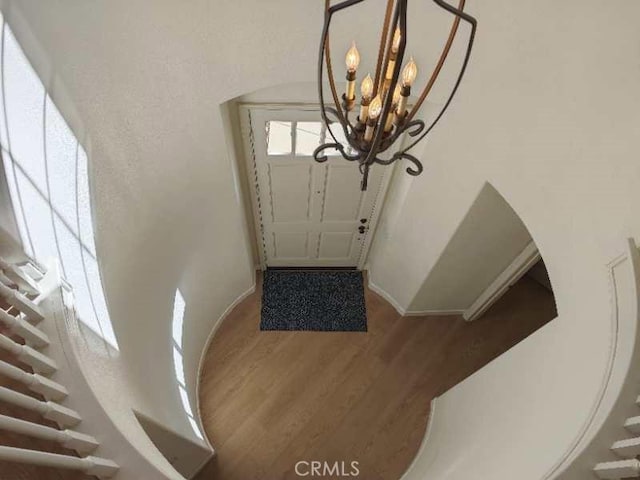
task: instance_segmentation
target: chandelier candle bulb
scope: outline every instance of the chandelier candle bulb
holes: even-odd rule
[[[401,31],[399,27],[396,27],[393,38],[392,43],[391,51],[395,56],[398,53],[401,39]]]
[[[384,128],[384,132],[387,133],[391,131],[393,126],[393,122],[395,116],[392,110],[387,116],[386,119]]]
[[[370,142],[372,141],[376,122],[371,119],[367,121],[364,137],[365,142]]]
[[[396,111],[398,118],[395,123],[398,123],[403,120],[406,114],[408,98],[409,98],[411,90],[410,86],[406,85],[403,85],[400,90],[398,105]]]
[[[360,56],[354,41],[351,47],[347,52],[345,61],[347,68],[347,73],[346,78],[347,82],[347,86],[345,98],[348,110],[350,110],[353,106],[355,98],[355,88],[356,72],[360,62]]]
[[[347,82],[347,86],[345,98],[348,110],[352,109],[355,99],[355,89],[356,71],[348,71],[346,78]]]
[[[380,95],[376,95],[376,96],[371,102],[369,106],[369,117],[372,121],[376,122],[382,111],[382,101]]]
[[[393,95],[393,99],[392,101],[394,106],[397,106],[400,99],[401,93],[401,87],[400,85],[396,85]]]
[[[402,85],[410,87],[412,86],[417,76],[417,66],[415,62],[411,56],[409,63],[403,68],[402,73]]]
[[[408,97],[410,96],[411,91],[411,87],[417,76],[417,66],[412,57],[409,62],[405,66],[402,71],[402,86],[400,92],[400,97],[397,112],[398,117],[397,124],[403,121],[406,114]]]
[[[371,102],[369,106],[369,117],[364,136],[364,140],[369,143],[372,139],[377,122],[382,110],[382,103],[381,99],[378,94]]]
[[[392,104],[392,108],[386,118],[384,130],[386,133],[390,132],[392,128],[394,123],[398,124],[396,119],[397,115],[396,114],[397,110],[401,97],[401,88],[398,84],[394,91],[393,95]]]
[[[419,176],[423,171],[421,160],[409,152],[429,134],[448,108],[460,85],[468,64],[476,33],[477,23],[476,19],[464,11],[465,0],[460,0],[457,7],[446,0],[433,0],[437,6],[452,17],[448,38],[433,69],[428,82],[417,96],[415,105],[408,106],[408,99],[419,70],[415,61],[407,55],[406,48],[409,44],[408,31],[408,0],[389,0],[378,3],[386,5],[377,51],[374,81],[368,74],[359,87],[361,93],[359,115],[355,112],[357,70],[360,64],[360,56],[354,41],[346,53],[346,91],[341,93],[331,61],[330,36],[332,21],[346,11],[353,11],[357,16],[357,9],[350,9],[365,0],[326,0],[323,25],[318,54],[318,94],[323,124],[331,138],[317,146],[313,153],[314,160],[320,163],[328,161],[330,155],[338,151],[346,161],[356,162],[362,175],[361,190],[366,191],[371,168],[374,164],[389,165],[401,159],[410,163],[404,170],[411,176]],[[427,125],[423,119],[415,118],[429,94],[432,86],[440,73],[458,33],[461,20],[470,26],[466,50],[457,76],[453,81],[453,88],[432,121]],[[338,142],[334,127],[345,133],[346,138]],[[331,95],[325,95],[324,77],[327,76]],[[405,133],[414,138],[405,137]],[[352,18],[347,15],[344,20]]]
[[[362,98],[361,103],[360,114],[358,119],[360,123],[365,124],[367,120],[368,114],[368,108],[371,101],[371,97],[373,93],[373,81],[369,73],[362,82],[361,85],[361,90]]]
[[[392,79],[400,43],[401,39],[401,33],[399,27],[396,27],[393,37],[391,46],[390,55],[385,77],[385,80],[389,81]]]
[[[367,120],[369,103],[364,97],[361,102],[360,112],[359,114],[358,121],[363,124],[365,124]]]

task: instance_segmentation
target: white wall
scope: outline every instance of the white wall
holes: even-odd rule
[[[509,206],[491,185],[485,183],[466,214],[411,303],[410,311],[458,311],[467,309],[478,297],[522,251],[531,242],[531,238],[525,226]]]
[[[176,412],[181,410],[171,357],[171,312],[175,289],[179,287],[187,301],[183,350],[187,385],[194,406],[197,365],[208,334],[228,304],[252,285],[253,269],[244,220],[227,147],[220,106],[229,99],[275,85],[314,81],[322,5],[297,2],[214,2],[199,0],[189,3],[161,0],[71,2],[48,2],[44,0],[5,0],[16,35],[76,135],[81,138],[90,155],[97,249],[110,312],[131,389],[132,407],[183,435],[192,435],[188,425]],[[347,50],[353,29],[333,36],[338,58]],[[367,20],[356,35],[362,42],[377,35],[377,26]],[[348,14],[356,21],[382,14],[369,2],[359,7],[362,16]],[[373,55],[363,54],[363,69],[372,68]],[[423,18],[430,10],[419,6],[415,18]],[[435,26],[431,32],[434,36],[445,32],[447,26]],[[416,56],[424,65],[431,50]]]
[[[400,200],[370,258],[370,278],[408,308],[483,184],[488,180],[519,214],[546,260],[561,316],[502,359],[506,371],[489,370],[484,382],[473,383],[468,397],[454,408],[462,415],[481,412],[496,419],[487,433],[503,441],[504,454],[483,458],[482,478],[498,480],[506,454],[545,451],[552,434],[555,447],[519,477],[538,479],[571,444],[595,399],[607,360],[609,297],[604,265],[619,252],[625,237],[640,234],[640,221],[632,206],[639,203],[637,148],[640,120],[637,87],[640,82],[640,34],[635,24],[640,8],[638,2],[500,0],[468,3],[481,25],[468,75],[450,111],[424,146],[425,174],[415,179],[398,176]],[[193,396],[197,363],[207,335],[225,307],[252,284],[252,264],[218,107],[227,100],[271,85],[313,81],[323,2],[302,2],[126,0],[67,1],[5,0],[24,19],[47,55],[32,59],[75,132],[90,144],[97,243],[110,309],[137,409],[155,420],[185,433],[189,426],[174,414],[180,406],[171,372],[170,338],[171,302],[179,285],[187,302],[184,343],[188,388]],[[436,56],[448,28],[429,2],[412,3],[413,45],[410,49],[421,67]],[[341,57],[353,33],[363,47],[363,71],[370,69],[374,48],[364,50],[380,24],[371,20],[380,2],[363,2],[342,34],[332,35],[335,50]],[[514,429],[529,427],[521,418],[502,415],[508,398],[526,408],[529,417],[563,419],[545,432],[536,429],[520,444],[509,439]],[[536,377],[539,395],[527,396],[532,381],[516,365],[546,366],[547,374]],[[448,465],[448,478],[462,478],[461,462]],[[434,100],[441,99],[452,71],[446,70]],[[461,443],[460,457],[475,450],[471,443]],[[29,54],[31,45],[25,33],[20,39]],[[456,48],[450,66],[460,59]],[[435,478],[425,469],[421,478]],[[457,439],[478,437],[461,433]]]
[[[125,476],[132,468],[152,469],[156,476],[159,470],[169,478],[181,478],[153,446],[136,420],[131,409],[138,402],[130,383],[129,370],[118,350],[102,295],[100,274],[93,258],[94,251],[91,206],[87,186],[87,157],[77,139],[64,123],[55,105],[51,101],[41,80],[24,58],[21,46],[14,38],[13,30],[0,14],[2,29],[2,56],[0,108],[0,141],[2,148],[2,175],[0,187],[3,199],[0,218],[0,256],[15,259],[26,250],[43,265],[49,265],[53,257],[57,259],[67,280],[73,284],[77,317],[83,330],[81,335],[71,335],[80,362],[91,374],[88,379],[93,391],[92,401],[99,401],[93,408],[104,408],[113,425],[102,425],[99,418],[91,418],[95,430],[112,432],[114,425],[129,441],[114,448],[126,450],[126,459],[120,459]],[[182,443],[191,445],[190,450],[175,448],[178,461],[191,460],[190,468],[197,467],[212,455],[210,449],[204,442],[190,443],[183,438]],[[18,14],[6,5],[2,6],[10,21],[21,34],[22,41],[39,57],[44,53]],[[181,417],[179,410],[173,415],[179,424]],[[121,443],[121,437],[110,438]],[[183,433],[172,437],[178,440]],[[190,428],[187,436],[194,436]],[[42,79],[48,78],[41,72]]]
[[[196,475],[210,458],[211,452],[200,444],[191,442],[158,424],[154,421],[139,413],[135,413],[136,419],[152,441],[154,445],[164,456],[167,460],[184,478],[189,479]]]
[[[574,351],[566,351],[561,357],[558,353],[566,344],[566,329],[570,322],[556,321],[549,323],[510,351],[447,392],[436,400],[427,441],[402,480],[415,480],[427,478],[462,479],[469,477],[463,472],[473,470],[474,478],[484,479],[513,477],[530,479],[557,478],[576,480],[590,478],[595,463],[619,459],[609,450],[614,441],[629,437],[623,426],[624,421],[637,413],[636,399],[638,395],[638,287],[629,256],[625,254],[615,260],[605,274],[609,276],[612,295],[609,327],[612,332],[606,337],[611,351],[611,368],[601,380],[607,388],[598,395],[586,413],[594,417],[590,426],[581,425],[568,415],[575,401],[573,390],[576,385],[565,376],[554,373],[561,366],[579,372],[581,358],[575,358]],[[564,444],[566,437],[576,436],[578,446],[570,455]],[[554,405],[549,404],[549,391],[553,391]],[[547,352],[548,356],[541,356],[538,352]],[[560,453],[568,453],[565,459]]]
[[[463,479],[469,477],[491,480],[543,478],[564,455],[571,451],[597,399],[606,372],[611,339],[611,303],[606,264],[624,250],[626,236],[640,236],[640,220],[633,206],[640,203],[638,149],[640,122],[637,85],[640,81],[640,33],[634,20],[640,13],[640,4],[633,2],[566,1],[474,2],[469,7],[479,20],[478,40],[468,75],[452,108],[424,149],[425,174],[411,182],[387,242],[377,244],[371,263],[372,280],[408,307],[484,182],[489,181],[516,211],[538,246],[548,268],[558,305],[559,317],[461,386],[437,415],[446,424],[447,436],[429,443],[439,457],[434,464],[423,464],[411,478]],[[491,439],[491,456],[482,444]],[[462,421],[451,424],[454,415]]]

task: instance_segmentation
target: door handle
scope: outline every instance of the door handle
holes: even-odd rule
[[[362,225],[358,227],[358,230],[360,234],[366,233],[365,232],[366,228],[364,228],[366,227]]]

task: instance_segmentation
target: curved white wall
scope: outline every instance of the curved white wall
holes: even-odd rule
[[[449,242],[412,301],[410,310],[421,312],[459,312],[468,309],[491,283],[504,271],[532,240],[529,233],[518,216],[490,184],[485,184],[474,199],[473,203],[452,236]]]
[[[436,409],[435,423],[442,419],[442,437],[432,437],[426,451],[430,456],[413,471],[411,478],[506,480],[512,478],[539,480],[554,471],[554,465],[570,452],[598,397],[608,364],[611,341],[611,304],[607,264],[625,250],[625,237],[640,235],[640,220],[633,206],[640,203],[638,148],[640,117],[637,86],[640,79],[640,33],[634,21],[640,13],[640,5],[632,2],[603,3],[595,1],[543,2],[475,2],[470,6],[480,23],[478,39],[469,74],[450,113],[424,148],[425,175],[413,181],[405,195],[405,204],[393,220],[395,232],[385,243],[378,243],[371,261],[371,279],[406,307],[411,302],[427,272],[433,267],[482,184],[488,180],[507,200],[526,225],[547,263],[560,317],[444,396]]]
[[[526,407],[529,417],[551,415],[564,421],[553,426],[554,449],[547,451],[549,432],[534,431],[526,444],[510,442],[506,415],[486,433],[504,440],[505,452],[521,454],[542,449],[544,453],[520,478],[540,478],[573,442],[596,396],[607,362],[609,302],[605,264],[618,254],[625,237],[640,235],[640,222],[632,206],[640,203],[636,137],[640,123],[637,88],[640,83],[640,35],[634,22],[640,12],[637,2],[602,3],[596,0],[470,2],[469,8],[479,21],[477,44],[467,76],[450,111],[424,147],[425,174],[415,179],[399,178],[401,200],[370,256],[370,278],[408,308],[484,181],[490,181],[521,217],[546,260],[561,316],[500,360],[506,366],[458,407],[488,414],[511,399]],[[97,244],[111,312],[136,409],[188,436],[190,427],[173,414],[181,408],[171,364],[171,311],[175,289],[179,286],[186,300],[184,355],[189,393],[193,397],[198,359],[209,331],[230,302],[251,286],[253,269],[219,108],[228,99],[272,85],[313,81],[323,2],[233,2],[149,0],[99,0],[91,2],[4,1],[27,24],[48,57],[32,59],[75,132],[90,144]],[[447,28],[428,2],[415,3],[410,25],[415,44],[428,46],[416,59],[423,66],[436,55]],[[362,45],[377,32],[378,22],[369,21],[379,2],[363,2],[351,28],[331,37],[340,56],[353,33]],[[531,380],[506,367],[519,364],[541,369],[535,396],[529,396]],[[498,454],[480,470],[488,480],[501,480]],[[462,478],[463,457],[442,478]],[[29,38],[19,39],[29,55]],[[493,385],[493,397],[487,396],[486,384]],[[370,67],[370,58],[364,57],[363,71]],[[448,69],[439,87],[447,87]]]
[[[173,372],[171,333],[172,304],[176,288],[180,288],[186,302],[183,350],[187,387],[193,406],[198,362],[209,331],[227,307],[253,284],[253,266],[232,165],[228,157],[220,106],[229,99],[273,85],[313,81],[323,3],[311,5],[293,0],[278,2],[210,2],[140,1],[48,2],[44,0],[5,0],[4,9],[11,12],[16,34],[72,129],[90,151],[96,239],[109,308],[129,382],[132,407],[188,437],[193,435],[186,419],[174,414],[182,409]],[[375,22],[367,22],[356,35],[361,44],[377,35]],[[333,36],[338,54],[349,45],[353,29]],[[365,19],[380,13],[375,4],[368,2],[358,8]],[[417,7],[414,19],[424,18],[432,8]],[[446,33],[447,25],[435,26],[431,32],[435,37]],[[363,55],[362,69],[372,68],[372,56]],[[429,52],[416,57],[424,65]],[[38,55],[38,44],[46,55]]]

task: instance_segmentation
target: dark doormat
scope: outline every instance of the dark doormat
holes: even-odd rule
[[[362,271],[315,271],[273,270],[267,269],[264,275],[261,319],[260,330],[271,330],[340,331],[367,331],[367,325]]]

